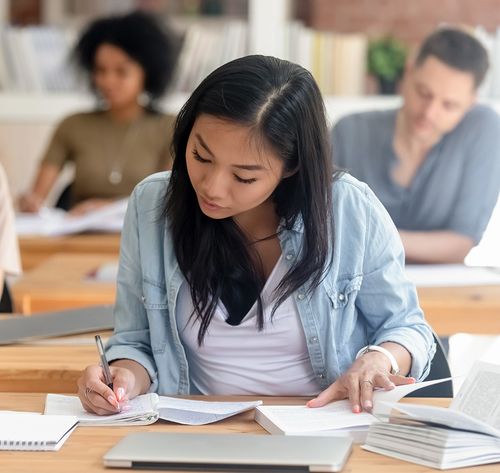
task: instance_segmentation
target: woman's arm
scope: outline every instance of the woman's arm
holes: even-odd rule
[[[365,198],[356,202],[361,220],[359,224],[360,231],[364,231],[364,245],[357,250],[363,252],[362,283],[355,301],[359,319],[364,325],[364,338],[351,341],[355,346],[348,346],[353,358],[364,345],[376,345],[390,352],[369,351],[354,359],[350,368],[316,398],[310,401],[308,405],[312,407],[318,407],[334,400],[348,398],[354,412],[359,412],[362,406],[365,410],[371,410],[373,389],[379,387],[387,390],[392,389],[397,385],[414,383],[416,379],[425,379],[435,349],[431,330],[424,318],[419,306],[415,286],[405,277],[404,266],[404,253],[398,233],[388,214],[370,190],[366,187]],[[396,360],[401,374],[391,374],[391,354]]]
[[[19,201],[19,207],[21,211],[34,213],[39,211],[43,204],[47,196],[54,185],[60,173],[60,169],[57,165],[49,163],[43,163],[40,167],[34,184],[31,190],[22,195]]]

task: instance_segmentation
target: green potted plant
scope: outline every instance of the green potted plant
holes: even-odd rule
[[[368,47],[368,72],[377,78],[379,85],[379,90],[381,94],[394,94],[396,91],[396,86],[403,72],[407,55],[407,47],[400,41],[390,36],[387,36],[371,40]]]

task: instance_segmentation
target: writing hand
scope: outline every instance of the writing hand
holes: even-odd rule
[[[100,415],[107,415],[119,413],[122,406],[128,399],[128,393],[130,393],[135,383],[135,377],[132,371],[122,367],[110,367],[111,374],[113,379],[113,390],[106,385],[104,374],[102,367],[98,365],[91,365],[86,368],[81,376],[78,380],[78,395],[85,410]]]

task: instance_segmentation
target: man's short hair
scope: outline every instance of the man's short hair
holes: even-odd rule
[[[419,50],[416,60],[417,66],[422,64],[429,56],[433,56],[449,66],[464,72],[472,73],[474,80],[474,85],[476,89],[480,86],[487,72],[489,65],[488,53],[480,41],[470,34],[462,30],[454,28],[441,28],[426,38]]]

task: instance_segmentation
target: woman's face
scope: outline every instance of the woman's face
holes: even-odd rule
[[[186,160],[189,177],[197,197],[200,208],[205,215],[216,220],[229,217],[250,217],[254,213],[258,215],[258,210],[269,198],[283,177],[284,164],[276,153],[256,144],[255,140],[248,128],[236,123],[220,119],[203,113],[196,120],[190,134],[186,150]]]
[[[144,89],[145,74],[141,65],[128,56],[123,50],[115,46],[108,44],[101,44],[96,51],[93,75],[93,80],[96,87],[102,95],[110,108],[117,109],[125,107],[137,102],[138,97]]]

